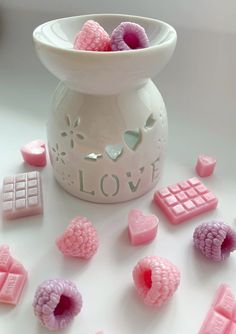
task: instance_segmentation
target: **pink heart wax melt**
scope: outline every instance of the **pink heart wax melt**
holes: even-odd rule
[[[196,171],[199,176],[203,177],[207,177],[213,174],[215,167],[216,163],[216,159],[210,156],[203,155],[199,155],[198,160],[196,166]]]
[[[143,244],[149,242],[155,238],[157,233],[159,219],[154,215],[144,215],[141,210],[135,209],[134,209],[129,212],[128,219],[128,225],[130,240],[132,245],[138,245]]]
[[[21,148],[21,151],[24,161],[29,164],[36,167],[44,167],[46,164],[46,152],[45,143],[41,140],[35,140],[25,145]]]

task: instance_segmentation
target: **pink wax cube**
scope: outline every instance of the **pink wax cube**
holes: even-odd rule
[[[221,284],[217,290],[214,300],[199,332],[199,334],[236,334],[236,320],[235,316],[236,308],[236,301],[232,292],[229,286],[225,284]]]
[[[180,182],[176,184],[166,187],[155,192],[154,197],[154,201],[166,215],[172,224],[178,224],[200,214],[216,208],[218,201],[214,194],[208,190],[206,186],[195,177],[193,177],[184,182]]]
[[[137,209],[132,209],[134,210],[131,210],[128,216],[128,225],[130,240],[132,245],[138,245],[149,242],[155,238],[157,233],[158,223],[159,222],[158,218],[154,215],[147,215],[145,216],[141,211]]]
[[[40,175],[38,171],[34,171],[32,172],[24,173],[17,175],[4,178],[3,183],[2,195],[3,205],[2,204],[3,210],[3,218],[8,219],[14,219],[26,216],[41,214],[43,210],[42,187]]]
[[[6,245],[1,245],[0,248],[0,303],[4,303],[16,305],[18,302],[24,286],[26,282],[27,278],[27,272],[21,263],[13,259],[9,251],[9,247]]]
[[[33,166],[40,167],[44,167],[46,164],[46,150],[45,143],[41,140],[35,140],[29,143],[28,143],[21,148],[21,151],[24,161],[29,164]]]
[[[216,159],[212,157],[204,155],[199,155],[196,166],[196,168],[195,168],[198,175],[202,177],[207,177],[213,174],[216,163]]]

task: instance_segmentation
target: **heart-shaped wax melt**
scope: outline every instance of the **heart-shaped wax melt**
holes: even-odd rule
[[[199,158],[200,161],[205,164],[209,165],[215,163],[216,159],[210,156],[202,155],[200,155]]]
[[[214,169],[216,164],[216,160],[214,157],[203,155],[199,155],[198,160],[196,166],[196,171],[199,176],[204,177],[210,176],[214,171]]]
[[[134,209],[129,212],[128,219],[128,225],[130,240],[132,245],[138,245],[149,242],[155,238],[157,233],[158,223],[159,222],[158,218],[154,215],[144,215],[141,210],[136,209]]]
[[[126,144],[131,150],[135,151],[137,147],[140,143],[142,138],[141,130],[139,129],[135,129],[137,130],[129,130],[124,133],[124,140]]]
[[[24,161],[29,164],[33,166],[40,167],[44,167],[46,164],[46,150],[45,143],[41,140],[35,140],[25,145],[21,148],[21,151]]]

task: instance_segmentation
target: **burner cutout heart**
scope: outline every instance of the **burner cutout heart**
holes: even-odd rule
[[[148,130],[152,128],[156,122],[156,120],[153,115],[152,113],[148,118],[147,120],[144,128]]]
[[[142,134],[140,129],[137,129],[133,130],[129,130],[124,133],[124,140],[126,144],[131,150],[135,151],[140,143],[141,143],[142,138]]]
[[[123,145],[121,144],[113,144],[115,145],[110,144],[106,146],[105,151],[108,157],[114,161],[115,161],[122,155],[123,151]]]

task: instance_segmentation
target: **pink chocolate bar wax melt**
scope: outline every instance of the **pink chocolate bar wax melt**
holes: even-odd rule
[[[9,251],[9,247],[6,245],[1,245],[0,248],[0,303],[5,303],[15,305],[18,303],[20,297],[25,284],[27,279],[27,272],[21,263],[13,259]]]
[[[236,301],[234,296],[229,286],[225,284],[221,284],[217,290],[215,297],[200,330],[198,334],[236,334],[236,320],[235,316],[236,312]]]
[[[172,224],[178,224],[188,220],[203,213],[216,208],[218,201],[215,195],[197,178],[193,177],[183,182],[179,182],[159,190],[154,194],[154,201],[160,208],[164,213]]]
[[[24,173],[13,176],[5,177],[3,181],[2,194],[2,198],[3,218],[8,219],[14,219],[23,217],[28,216],[40,214],[43,212],[43,208],[42,187],[40,175],[38,171],[31,171],[33,172]]]

